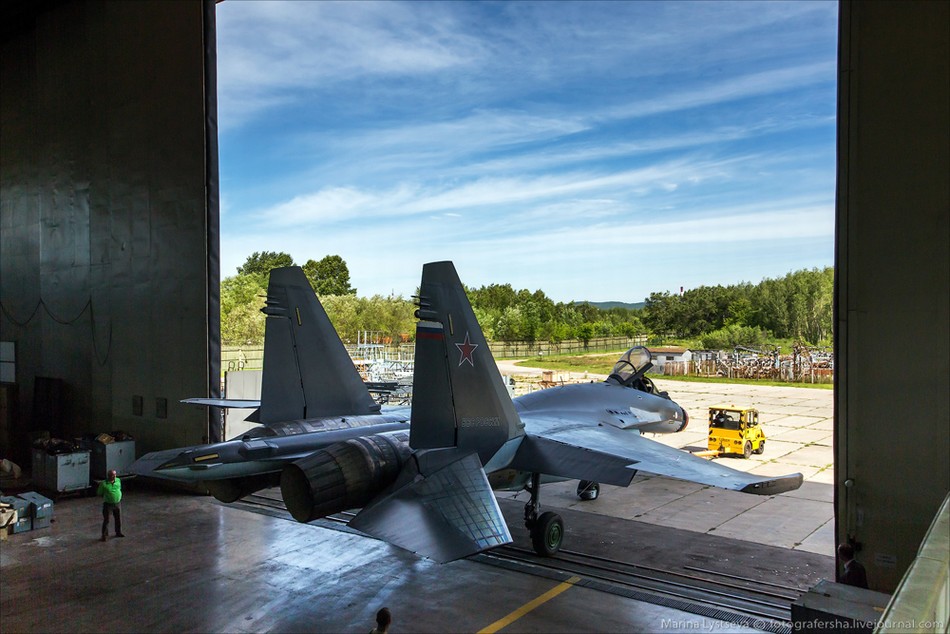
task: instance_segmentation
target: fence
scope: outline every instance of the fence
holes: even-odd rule
[[[646,344],[646,335],[631,337],[611,337],[591,339],[587,342],[579,340],[570,340],[557,343],[547,342],[489,342],[489,347],[495,359],[538,357],[563,354],[582,354],[601,351],[606,352],[626,349],[634,346]],[[221,366],[223,371],[256,370],[262,369],[263,353],[263,346],[221,346]],[[414,343],[403,344],[381,344],[354,346],[347,347],[352,358],[362,360],[412,360],[414,353]]]
[[[645,345],[648,338],[644,335],[631,337],[611,337],[591,339],[587,342],[579,340],[568,340],[557,343],[547,342],[488,342],[493,356],[497,359],[512,358],[520,358],[566,354],[583,354],[600,351],[605,352],[624,350],[637,345]]]

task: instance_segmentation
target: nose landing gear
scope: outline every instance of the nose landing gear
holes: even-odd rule
[[[587,501],[595,500],[599,495],[600,486],[597,482],[585,480],[580,480],[577,487],[576,492],[577,496],[582,500]]]

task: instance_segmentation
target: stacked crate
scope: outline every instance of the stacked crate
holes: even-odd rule
[[[20,497],[14,496],[4,496],[0,498],[0,502],[7,505],[12,508],[16,515],[16,519],[8,527],[4,529],[14,534],[32,530],[32,517],[30,513],[30,502]]]
[[[18,496],[24,500],[29,504],[29,511],[32,521],[32,529],[35,530],[41,528],[50,527],[53,516],[53,500],[34,492],[27,493],[23,493]]]

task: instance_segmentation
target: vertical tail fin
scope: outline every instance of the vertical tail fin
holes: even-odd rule
[[[415,449],[457,446],[462,449],[477,451],[484,465],[503,443],[524,433],[524,427],[506,390],[499,372],[452,262],[438,262],[424,264],[419,301],[413,388],[413,403],[410,431],[410,445]]]
[[[274,268],[270,273],[266,304],[262,311],[266,316],[260,420],[264,424],[323,416],[373,414],[380,409],[369,393],[301,268],[296,267]]]

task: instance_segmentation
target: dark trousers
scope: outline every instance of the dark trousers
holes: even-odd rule
[[[121,512],[120,503],[114,504],[104,502],[102,508],[103,521],[102,526],[102,536],[104,537],[108,536],[108,531],[109,517],[110,511],[114,518],[116,535],[121,534]]]

